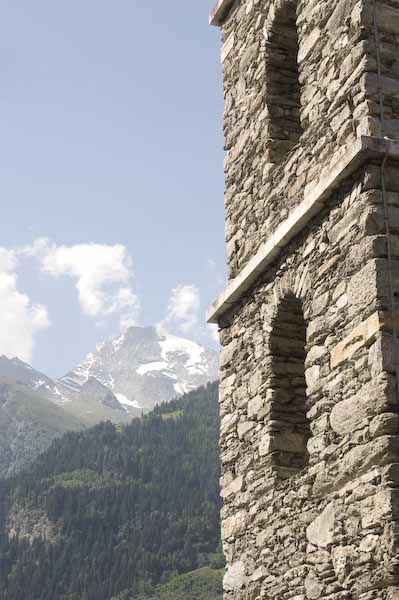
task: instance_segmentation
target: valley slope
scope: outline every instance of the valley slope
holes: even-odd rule
[[[26,470],[0,486],[0,600],[109,600],[113,598],[170,598],[175,584],[179,590],[206,585],[202,600],[210,599],[219,584],[198,582],[197,578],[172,583],[173,577],[210,565],[221,567],[219,513],[220,507],[218,438],[219,432],[218,389],[216,383],[189,393],[180,399],[156,408],[152,413],[121,428],[106,422],[84,432],[70,433],[59,439]],[[170,581],[172,587],[156,587]]]
[[[12,475],[20,469],[30,463],[32,459],[47,448],[55,437],[60,436],[69,430],[80,430],[83,426],[81,421],[73,415],[69,414],[39,393],[22,384],[2,378],[0,382],[0,479]]]

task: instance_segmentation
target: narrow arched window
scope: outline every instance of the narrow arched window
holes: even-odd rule
[[[301,303],[293,294],[287,296],[282,300],[273,323],[270,340],[270,347],[272,358],[271,400],[268,428],[270,436],[270,454],[271,462],[282,477],[288,477],[302,470],[307,466],[309,458],[307,447],[307,443],[310,437],[310,428],[307,416],[306,399],[305,362],[306,327]]]
[[[276,164],[282,161],[290,150],[297,144],[303,132],[300,119],[301,99],[301,92],[299,80],[298,57],[298,51],[299,47],[296,20],[296,0],[280,0],[274,10],[269,22],[266,26],[266,93],[268,141],[267,146],[268,159],[270,163]]]

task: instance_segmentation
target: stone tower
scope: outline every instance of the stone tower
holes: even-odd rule
[[[221,383],[222,539],[228,566],[224,582],[226,600],[399,599],[399,363],[398,359],[399,283],[399,0],[219,0],[210,22],[221,27],[225,114],[226,237],[229,279],[225,291],[209,310],[209,321],[219,325],[221,341]]]

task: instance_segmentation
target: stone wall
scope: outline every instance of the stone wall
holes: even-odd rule
[[[322,167],[337,159],[360,135],[381,135],[380,111],[372,0],[249,0],[235,3],[222,27],[222,57],[225,106],[224,125],[226,157],[225,165],[226,185],[226,239],[230,279],[238,273],[256,251],[260,241],[268,238],[277,226],[301,200],[304,187],[318,178]],[[397,65],[399,26],[396,2],[377,3],[377,18],[381,50],[382,88],[385,106],[385,135],[398,138],[399,76]],[[292,73],[292,57],[296,58],[296,48],[288,40],[296,35],[298,40],[297,62],[301,109],[300,114],[301,132],[297,128],[292,111],[297,103],[295,84],[287,85],[287,73]],[[297,9],[297,25],[285,17]],[[288,71],[281,66],[288,62]]]
[[[285,249],[276,264],[263,275],[247,297],[225,319],[221,337],[224,348],[221,357],[221,441],[222,479],[222,538],[229,567],[225,578],[226,596],[235,600],[276,599],[399,598],[399,582],[399,419],[395,380],[390,360],[393,342],[388,318],[381,329],[371,327],[376,314],[386,315],[389,306],[386,279],[386,239],[381,233],[381,217],[380,166],[371,163],[355,174],[331,199],[329,209],[324,211]],[[306,380],[306,412],[310,431],[307,466],[301,470],[281,459],[281,454],[301,451],[295,396],[302,389],[301,368]],[[294,317],[281,319],[279,309],[290,296],[300,301],[306,326],[306,356],[291,362],[296,342]],[[387,168],[391,211],[399,210],[398,164]],[[292,334],[279,335],[280,347],[273,344],[275,327],[284,322]],[[370,330],[361,337],[363,323],[371,322]],[[280,370],[281,359],[292,374]],[[394,287],[399,294],[399,276]],[[275,403],[281,412],[276,419]],[[287,433],[287,423],[293,425]]]
[[[274,246],[272,259],[251,284],[223,297],[217,312],[222,347],[221,382],[222,539],[228,566],[225,581],[226,600],[399,599],[399,397],[395,370],[398,360],[391,314],[398,314],[399,282],[399,159],[381,152],[365,153],[350,170],[343,169],[311,218],[297,222],[293,235]],[[230,285],[238,281],[256,253],[294,214],[294,209],[307,202],[306,190],[328,180],[328,171],[365,136],[399,138],[399,4],[392,0],[219,0],[226,10],[221,22],[225,112],[226,237]]]

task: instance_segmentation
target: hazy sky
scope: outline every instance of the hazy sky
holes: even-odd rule
[[[60,374],[77,363],[96,343],[131,323],[143,325],[161,323],[168,330],[212,345],[212,334],[203,322],[206,307],[222,289],[226,266],[223,239],[223,181],[222,104],[219,51],[219,31],[207,25],[212,1],[71,0],[62,3],[51,0],[10,0],[3,3],[0,40],[1,104],[0,184],[1,188],[0,251],[0,354],[17,355],[50,374]]]

